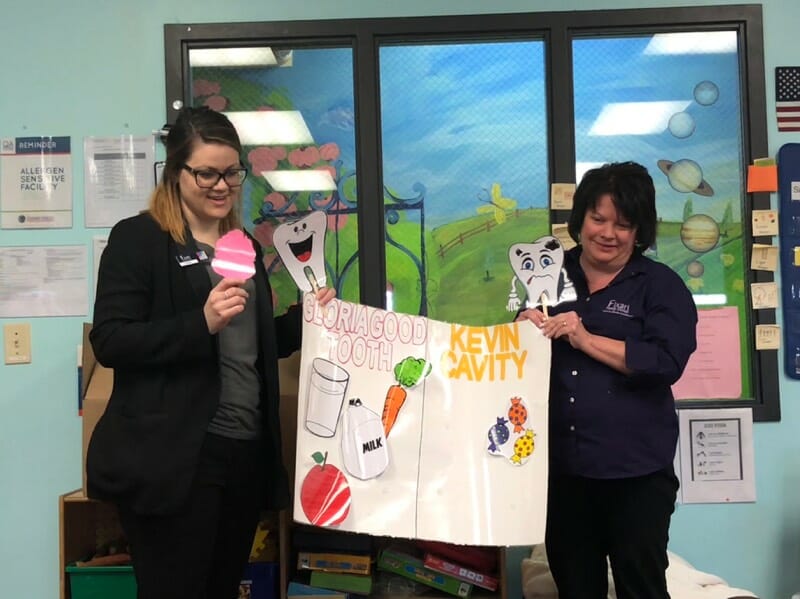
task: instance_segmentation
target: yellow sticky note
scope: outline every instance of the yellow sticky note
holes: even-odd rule
[[[778,290],[776,282],[764,282],[762,283],[751,283],[751,299],[753,309],[778,308]]]
[[[752,229],[753,236],[773,236],[778,235],[778,215],[776,210],[752,210]]]
[[[756,350],[766,350],[779,349],[780,345],[780,327],[777,325],[756,325],[755,329],[756,339]]]
[[[574,183],[553,183],[551,186],[550,208],[556,210],[571,210],[573,205],[573,197],[575,192],[576,186]]]
[[[753,244],[752,248],[751,265],[751,269],[756,270],[776,271],[778,263],[778,247],[776,246],[761,244]]]
[[[800,247],[794,247],[793,250],[793,265],[796,266],[800,266]]]
[[[564,249],[570,249],[578,244],[570,237],[568,230],[568,225],[565,223],[554,223],[552,226],[552,235],[556,237],[561,243]]]

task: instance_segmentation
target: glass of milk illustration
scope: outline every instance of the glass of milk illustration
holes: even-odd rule
[[[349,380],[349,373],[344,369],[330,361],[320,358],[314,358],[312,363],[307,396],[305,426],[308,431],[320,437],[334,437]]]

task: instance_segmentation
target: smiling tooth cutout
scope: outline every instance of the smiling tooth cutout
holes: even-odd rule
[[[304,292],[315,291],[320,286],[325,286],[326,276],[324,257],[324,243],[327,226],[327,215],[322,211],[314,211],[301,219],[285,223],[276,227],[273,236],[273,243],[284,265],[298,287]]]
[[[564,249],[558,239],[552,236],[545,236],[531,243],[520,243],[512,245],[509,250],[509,259],[515,275],[511,283],[511,290],[507,307],[510,312],[516,310],[521,306],[516,294],[516,283],[518,279],[525,289],[527,297],[526,307],[531,308],[541,304],[543,296],[548,305],[554,305],[561,301],[573,300],[574,290],[563,269],[564,259]],[[561,297],[559,297],[559,286],[561,286]]]

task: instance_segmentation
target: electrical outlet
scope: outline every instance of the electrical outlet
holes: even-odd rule
[[[5,359],[5,364],[22,364],[31,362],[31,348],[30,323],[19,323],[17,324],[8,324],[4,325],[4,337]]]

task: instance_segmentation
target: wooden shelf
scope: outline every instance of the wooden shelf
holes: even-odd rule
[[[59,496],[59,599],[71,599],[69,582],[64,569],[70,563],[91,556],[98,547],[123,536],[118,520],[116,509],[114,506],[87,498],[80,489]]]

